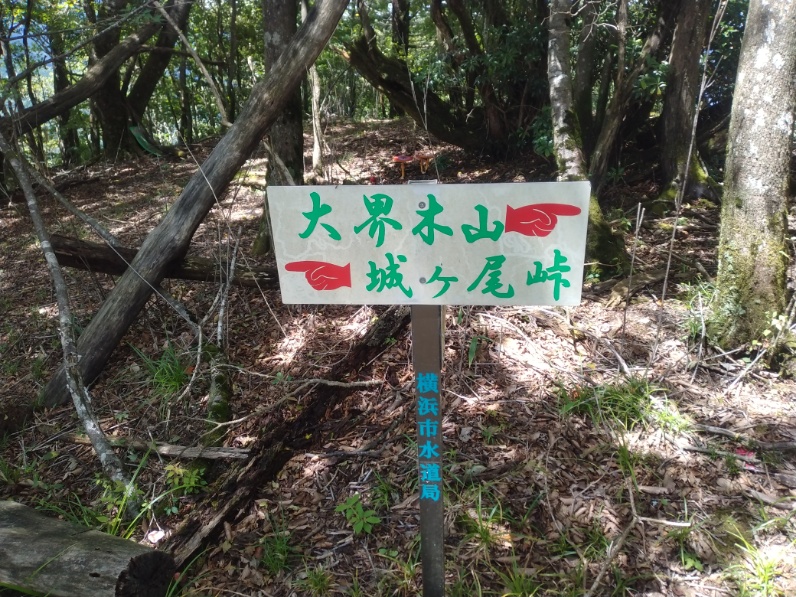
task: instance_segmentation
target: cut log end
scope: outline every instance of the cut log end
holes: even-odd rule
[[[151,551],[136,556],[130,559],[128,567],[120,573],[116,586],[115,597],[161,597],[167,594],[168,588],[176,570],[174,562],[171,556],[163,552]]]
[[[155,550],[125,539],[52,518],[21,504],[11,501],[0,501],[0,586],[9,586],[29,594],[57,597],[161,597],[167,595],[175,570],[174,557],[167,552]]]

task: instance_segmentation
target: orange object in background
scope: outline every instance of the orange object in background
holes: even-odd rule
[[[421,173],[425,173],[428,169],[431,161],[433,160],[435,156],[433,152],[425,150],[419,150],[415,152],[414,157],[420,164],[420,169]]]
[[[411,162],[414,158],[409,155],[400,154],[400,155],[393,156],[392,161],[395,163],[399,163],[401,168],[401,179],[404,179],[405,175],[405,164]]]

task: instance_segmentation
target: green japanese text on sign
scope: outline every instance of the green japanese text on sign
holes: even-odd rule
[[[574,305],[580,301],[590,188],[588,182],[568,182],[423,186],[419,185],[275,187],[268,190],[282,296],[285,303],[331,304],[353,304]]]

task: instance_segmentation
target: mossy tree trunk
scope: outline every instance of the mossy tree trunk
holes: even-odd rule
[[[787,214],[789,173],[796,95],[796,3],[752,0],[750,4],[737,75],[730,127],[720,234],[718,284],[719,299],[712,325],[714,335],[722,345],[728,347],[763,338],[775,314],[782,314],[786,307],[786,276],[790,257],[787,242]]]
[[[569,42],[570,30],[567,20],[570,16],[571,1],[567,0],[553,0],[550,11],[548,57],[548,79],[550,91],[553,126],[553,143],[559,174],[558,179],[564,181],[588,179],[578,123],[574,108],[570,70],[570,47]],[[590,199],[588,234],[586,249],[587,262],[622,268],[626,260],[622,238],[612,232],[605,219],[594,192]],[[599,266],[589,268],[593,271],[603,269]]]
[[[707,35],[707,26],[712,0],[690,0],[683,4],[677,21],[669,59],[669,67],[661,120],[662,143],[661,166],[665,191],[663,195],[675,195],[680,182],[686,179],[686,165],[692,140],[693,122],[700,90],[700,58]],[[695,148],[691,153],[691,162],[687,180],[686,197],[705,196],[717,200],[720,192],[718,186],[711,178],[700,161]]]

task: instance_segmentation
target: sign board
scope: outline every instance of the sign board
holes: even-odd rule
[[[580,302],[590,189],[589,182],[513,183],[452,185],[312,186],[269,187],[268,198],[283,302],[289,304],[530,305],[576,305]]]
[[[326,304],[412,304],[413,365],[416,376],[418,461],[423,597],[444,597],[443,433],[442,422],[444,404],[441,383],[443,352],[443,315],[441,305],[575,305],[580,301],[590,192],[589,182],[439,185],[270,187],[268,196],[283,303]]]

